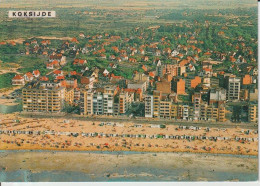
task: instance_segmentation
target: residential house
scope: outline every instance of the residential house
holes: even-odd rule
[[[24,76],[24,80],[27,82],[31,82],[34,78],[33,74],[31,72],[27,72]]]
[[[53,73],[53,75],[57,77],[58,76],[63,76],[63,71],[61,70],[55,70]]]
[[[50,55],[49,58],[49,62],[58,61],[59,65],[63,66],[64,65],[66,64],[66,56],[64,56],[61,54],[56,54],[54,55]]]
[[[73,65],[75,65],[82,66],[87,64],[87,60],[81,59],[75,59],[73,63]]]
[[[15,75],[15,76],[12,80],[12,85],[25,85],[25,80],[23,76],[21,75],[17,75],[19,74]]]
[[[58,61],[56,60],[55,60],[51,62],[46,65],[46,68],[49,69],[54,69],[59,67],[60,66]]]
[[[36,78],[38,78],[40,75],[40,71],[38,70],[34,70],[33,72],[33,76]]]

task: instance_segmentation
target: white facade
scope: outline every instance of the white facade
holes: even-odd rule
[[[194,94],[194,101],[193,99],[194,105],[194,120],[199,120],[200,118],[200,110],[201,96],[200,94]]]
[[[183,120],[188,120],[189,118],[189,106],[187,105],[183,105]]]
[[[98,115],[102,115],[103,113],[103,97],[102,93],[98,92],[96,93],[94,93],[93,96],[93,114]]]
[[[151,95],[146,95],[145,100],[145,117],[147,117],[152,118],[153,116],[153,96]]]
[[[240,78],[234,77],[229,77],[228,81],[228,85],[227,98],[229,101],[235,100],[239,100],[240,96],[239,97],[240,91],[240,85],[241,83],[240,80],[241,82]]]
[[[111,93],[104,93],[103,96],[103,102],[104,110],[104,114],[111,115],[113,115],[113,94]]]
[[[126,88],[133,89],[137,89],[139,88],[143,91],[141,92],[145,92],[147,88],[147,82],[145,81],[141,82],[136,82],[128,83],[128,87]]]
[[[221,89],[219,90],[211,90],[210,93],[210,100],[213,101],[225,101],[226,99],[226,91],[225,89]]]

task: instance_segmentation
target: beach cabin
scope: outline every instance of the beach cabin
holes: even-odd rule
[[[70,121],[69,120],[65,120],[62,122],[66,123],[70,123]]]
[[[107,126],[113,126],[113,123],[106,123]]]
[[[152,125],[149,127],[154,128],[160,128],[160,125]]]

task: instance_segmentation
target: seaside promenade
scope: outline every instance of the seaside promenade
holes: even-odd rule
[[[152,118],[143,118],[145,117],[132,118],[125,116],[112,116],[114,117],[108,116],[85,116],[73,114],[68,114],[70,113],[60,115],[50,114],[37,114],[25,113],[21,113],[19,116],[27,118],[40,118],[38,119],[45,118],[72,119],[86,121],[90,121],[111,122],[123,122],[127,121],[132,122],[138,124],[159,124],[174,125],[191,126],[206,127],[227,128],[237,128],[235,127],[250,129],[258,129],[258,124],[256,123],[233,123],[229,121],[224,122],[206,121],[194,121],[186,120],[188,121],[180,120]]]

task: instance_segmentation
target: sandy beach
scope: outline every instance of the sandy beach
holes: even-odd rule
[[[1,114],[0,131],[0,149],[5,150],[32,149],[78,151],[131,151],[154,152],[182,152],[205,153],[237,154],[252,155],[258,155],[258,131],[238,128],[219,129],[217,128],[207,128],[201,127],[196,129],[192,128],[188,129],[182,128],[176,125],[166,125],[166,128],[161,128],[157,125],[145,124],[142,125],[129,122],[115,123],[107,122],[70,120],[58,119],[37,119],[20,117],[17,112],[16,114]]]

